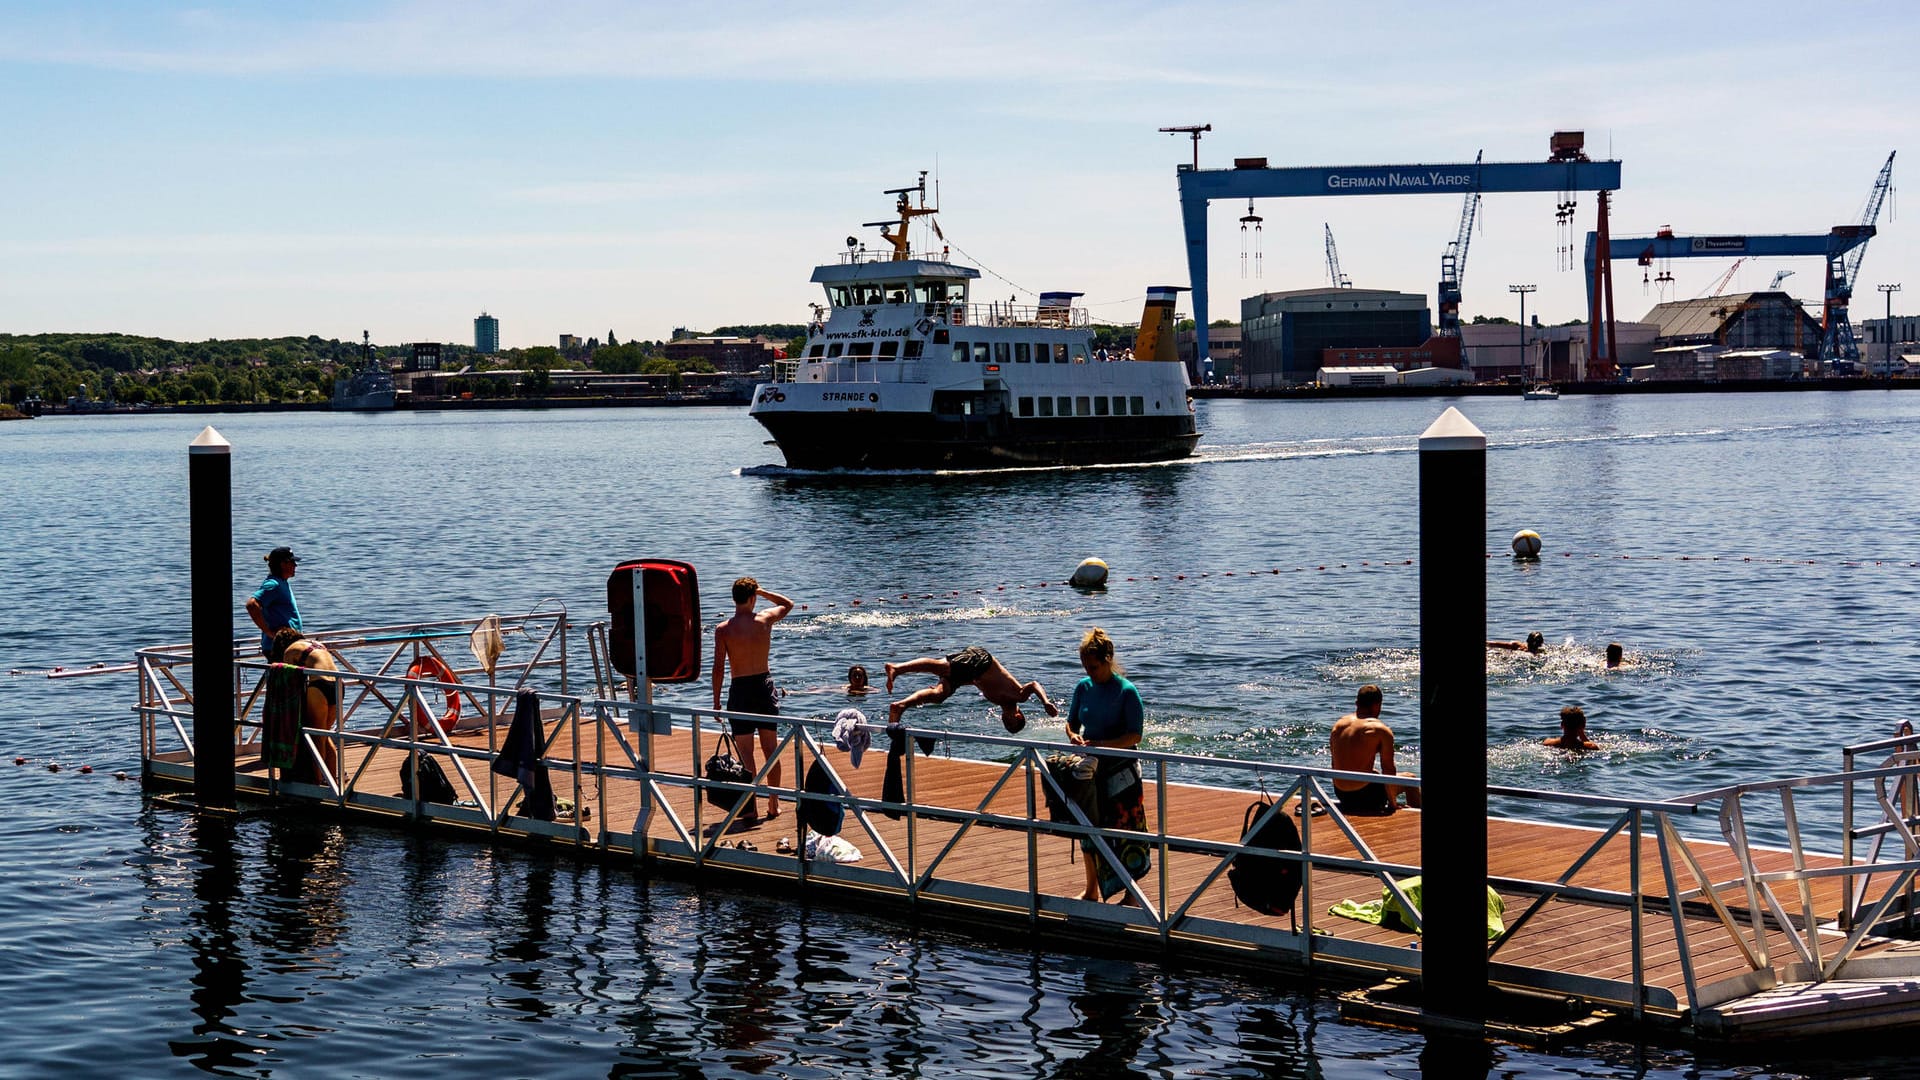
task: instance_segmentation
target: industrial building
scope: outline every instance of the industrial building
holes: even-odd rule
[[[1824,332],[1819,321],[1807,314],[1800,302],[1785,292],[1760,292],[1729,294],[1658,304],[1642,320],[1657,326],[1656,348],[1681,345],[1718,345],[1741,350],[1788,350],[1817,361]]]
[[[1523,333],[1519,323],[1467,323],[1460,328],[1466,366],[1478,382],[1510,381],[1563,383],[1585,381],[1588,346],[1592,328],[1584,323],[1553,326],[1529,325]],[[1650,323],[1618,322],[1613,325],[1620,371],[1651,364],[1658,327]]]
[[[1899,359],[1903,354],[1915,352],[1914,344],[1920,341],[1920,316],[1893,316],[1890,323],[1886,317],[1866,320],[1863,325],[1865,333],[1863,360],[1872,374],[1884,374],[1889,354],[1894,357],[1896,373],[1902,369]]]
[[[711,362],[719,372],[750,373],[785,356],[785,345],[772,342],[762,336],[748,337],[680,337],[663,345],[665,358],[679,362],[701,359]]]
[[[485,355],[496,354],[499,350],[499,324],[498,319],[483,311],[474,321],[475,352]]]
[[[1242,345],[1241,329],[1237,326],[1216,326],[1209,329],[1209,346],[1215,382],[1244,381],[1240,360]],[[1176,342],[1179,358],[1187,365],[1190,379],[1197,384],[1202,381],[1198,360],[1198,334],[1195,328],[1177,331]]]
[[[1242,300],[1240,365],[1245,386],[1252,388],[1272,388],[1313,383],[1322,367],[1339,364],[1329,359],[1327,350],[1382,349],[1412,349],[1424,345],[1432,335],[1431,313],[1424,295],[1369,289],[1326,287],[1261,294]]]

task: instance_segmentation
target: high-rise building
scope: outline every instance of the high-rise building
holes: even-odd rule
[[[499,352],[499,320],[483,311],[474,321],[475,349],[479,354],[493,354]]]

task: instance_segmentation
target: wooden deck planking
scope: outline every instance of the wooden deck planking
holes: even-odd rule
[[[1495,954],[1498,963],[1619,981],[1631,979],[1630,912],[1623,906],[1555,899],[1550,901]],[[937,817],[938,808],[977,812],[989,787],[1007,771],[1006,765],[925,755],[913,758],[914,793],[923,808],[909,849],[909,823],[868,812],[874,830],[904,866],[922,874],[963,828]],[[1599,836],[1598,829],[1494,818],[1488,822],[1490,875],[1555,881]],[[966,829],[938,867],[937,880],[1025,893],[1029,890],[1028,837],[1022,830],[976,825]],[[1253,793],[1169,782],[1164,799],[1171,833],[1225,843],[1236,843]],[[1418,940],[1414,935],[1327,915],[1326,908],[1342,898],[1378,898],[1382,883],[1372,874],[1313,867],[1310,877],[1316,911],[1300,922],[1334,939],[1405,948]],[[1748,970],[1738,945],[1717,919],[1696,913],[1697,899],[1684,915],[1697,979],[1703,984]],[[1351,819],[1351,826],[1379,862],[1420,865],[1420,814],[1404,812],[1387,817]],[[1670,913],[1652,904],[1643,916],[1646,982],[1669,990],[1685,1006],[1687,995]],[[1218,855],[1174,850],[1163,861],[1156,845],[1155,870],[1138,884],[1157,906],[1164,873],[1170,905],[1177,908],[1220,863]],[[1042,896],[1072,897],[1084,886],[1083,871],[1071,837],[1039,836],[1036,884]],[[607,822],[582,825],[630,830],[641,801],[638,782],[609,778],[603,795],[596,778],[583,774],[577,799]],[[347,778],[371,757],[357,790],[398,797],[404,751],[347,746],[342,754]],[[1291,920],[1264,916],[1237,905],[1223,874],[1187,908],[1189,916],[1287,930]],[[1584,888],[1628,891],[1630,843],[1623,829],[1569,883]],[[879,799],[886,762],[885,740],[879,740],[856,771],[844,753],[827,748],[825,758],[856,797]],[[799,833],[790,800],[782,798],[783,816],[728,832],[725,842],[749,841],[770,855],[778,838]],[[654,740],[657,770],[692,775],[694,749],[684,729]],[[574,799],[572,731],[563,731],[552,747],[548,768],[556,796]],[[1354,859],[1365,857],[1328,816],[1309,822],[1315,853]],[[1689,847],[1716,882],[1738,878],[1738,864],[1724,843],[1689,839]],[[988,812],[1024,820],[1028,812],[1028,778],[1022,768],[985,807]],[[1650,816],[1642,844],[1642,894],[1656,904],[1664,900],[1665,886]],[[489,772],[483,759],[462,759],[475,784],[498,812],[514,784]],[[866,854],[859,866],[885,872],[887,864],[851,812],[842,833]],[[695,829],[695,790],[663,784],[669,805],[689,830]],[[1840,907],[1842,885],[1832,878],[1815,882],[1816,908],[1831,913]],[[456,746],[486,751],[491,740],[484,729],[455,734]],[[1146,786],[1147,832],[1155,831],[1161,794],[1150,778]],[[1506,893],[1509,925],[1532,903],[1533,894]],[[1766,936],[1776,961],[1793,955],[1785,933],[1771,929]],[[710,833],[725,814],[706,805],[698,813],[701,831]],[[671,826],[657,813],[647,831],[653,839],[675,839]],[[785,788],[798,786],[791,745],[782,754]],[[1769,869],[1791,866],[1786,851],[1756,856]],[[1730,908],[1745,909],[1745,891],[1735,888],[1721,895]],[[581,732],[580,753],[590,760],[595,744],[589,730]],[[1041,818],[1046,815],[1037,772],[1032,800]],[[1790,911],[1798,911],[1798,890],[1780,893]],[[699,754],[712,752],[714,733],[702,732]],[[1684,871],[1677,879],[1685,890],[1695,884]],[[448,773],[465,798],[465,785],[450,768]],[[608,739],[613,765],[624,764]],[[258,772],[257,758],[241,764]]]

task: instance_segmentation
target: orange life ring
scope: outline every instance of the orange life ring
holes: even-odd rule
[[[457,684],[459,680],[454,673],[444,662],[432,655],[422,655],[412,662],[406,673],[406,678],[427,679],[449,684]],[[443,732],[450,732],[457,723],[461,712],[461,700],[459,691],[448,685],[444,690],[446,710],[443,716],[433,720]]]

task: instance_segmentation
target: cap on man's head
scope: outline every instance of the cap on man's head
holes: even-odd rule
[[[264,559],[269,565],[281,562],[288,562],[297,564],[299,560],[294,554],[289,547],[282,546],[274,548]]]

